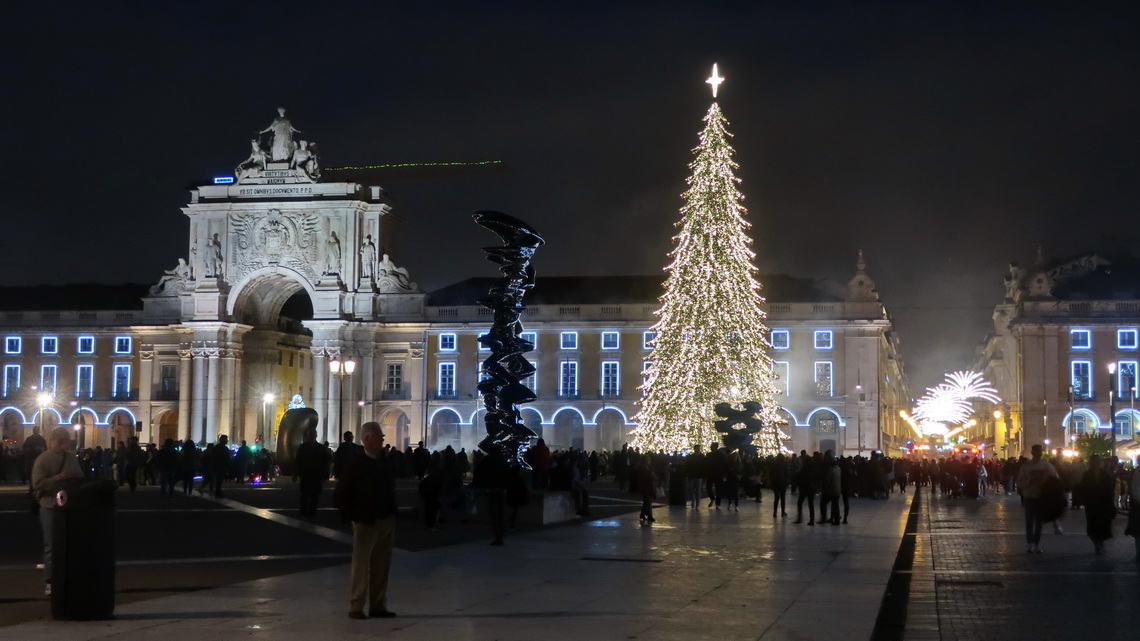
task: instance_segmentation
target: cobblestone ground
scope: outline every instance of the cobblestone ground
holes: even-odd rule
[[[1004,641],[1058,639],[1140,639],[1140,578],[1133,539],[1122,534],[1125,516],[1118,517],[1114,524],[1115,537],[1108,542],[1109,554],[1098,558],[1085,532],[1084,512],[1070,511],[1060,520],[1065,534],[1057,535],[1047,523],[1042,538],[1043,555],[1026,554],[1023,513],[1018,496],[992,495],[975,500],[945,498],[925,492],[921,507],[904,638],[908,641],[1000,640]]]

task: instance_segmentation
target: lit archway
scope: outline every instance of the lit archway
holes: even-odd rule
[[[429,450],[444,450],[449,444],[457,452],[461,447],[461,418],[458,413],[448,407],[437,411],[432,416],[426,445]]]
[[[385,442],[393,447],[401,450],[405,450],[410,446],[409,423],[409,418],[401,409],[393,408],[386,411],[381,417],[380,422],[385,438]]]
[[[620,450],[622,445],[628,441],[628,433],[625,418],[620,412],[613,409],[606,409],[595,416],[597,435],[596,449],[614,451]]]

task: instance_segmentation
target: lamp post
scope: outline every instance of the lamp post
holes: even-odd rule
[[[45,434],[44,415],[47,408],[51,406],[53,398],[50,393],[43,392],[38,395],[37,399],[40,410],[38,414],[38,420],[41,436],[48,440],[48,436]]]
[[[264,433],[270,430],[272,442],[276,444],[276,438],[275,427],[271,425],[269,418],[268,407],[275,402],[276,398],[274,394],[267,392],[263,396],[262,428],[258,437],[262,439],[263,447],[265,446]]]
[[[344,430],[343,417],[344,378],[352,375],[355,369],[356,362],[350,358],[343,361],[337,358],[333,358],[329,363],[330,373],[338,379],[338,396],[337,400],[338,408],[338,428],[343,434]],[[330,442],[339,442],[339,434],[330,435]]]
[[[1115,425],[1115,404],[1116,396],[1115,383],[1116,363],[1109,363],[1108,367],[1109,377],[1110,404],[1109,411],[1110,448],[1111,464],[1113,467],[1113,476],[1115,479],[1115,472],[1117,463]]]

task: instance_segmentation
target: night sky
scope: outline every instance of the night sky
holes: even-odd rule
[[[711,99],[705,80],[714,61],[727,79],[718,98],[729,119],[761,272],[848,280],[859,248],[897,325],[914,392],[937,382],[944,370],[967,366],[989,326],[1009,261],[1031,262],[1038,246],[1056,258],[1133,242],[1139,192],[1137,144],[1140,139],[1140,25],[1130,4],[1014,2],[659,2],[509,3],[421,3],[436,9],[392,9],[395,3],[277,2],[4,3],[0,8],[0,93],[3,97],[1,284],[153,282],[187,252],[186,185],[228,173],[248,155],[249,140],[284,105],[293,124],[319,145],[322,165],[502,160],[500,169],[394,171],[374,176],[396,201],[406,227],[392,258],[428,290],[474,275],[495,274],[479,248],[495,240],[469,220],[473,211],[496,208],[531,222],[549,239],[534,261],[541,275],[658,273],[664,264],[701,121]]]

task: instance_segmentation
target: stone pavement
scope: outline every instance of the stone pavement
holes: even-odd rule
[[[502,548],[475,542],[414,552],[396,551],[388,606],[400,615],[394,619],[351,620],[346,617],[348,566],[339,566],[118,606],[113,622],[38,621],[0,629],[0,638],[62,641],[112,638],[118,641],[161,638],[260,639],[342,638],[347,639],[768,639],[870,639],[902,536],[910,502],[895,495],[888,501],[853,500],[850,525],[809,527],[771,518],[770,503],[743,503],[739,512],[658,508],[654,525],[642,527],[633,515],[514,534]]]
[[[1084,513],[1070,510],[1061,520],[1065,534],[1057,535],[1047,523],[1042,536],[1042,555],[1026,554],[1023,513],[1018,496],[992,495],[975,500],[949,500],[924,492],[919,516],[904,638],[909,641],[1086,639],[1139,639],[1140,580],[1133,539],[1122,534],[1125,516],[1118,517],[1114,523],[1115,537],[1108,542],[1109,555],[1097,557],[1085,532]]]

